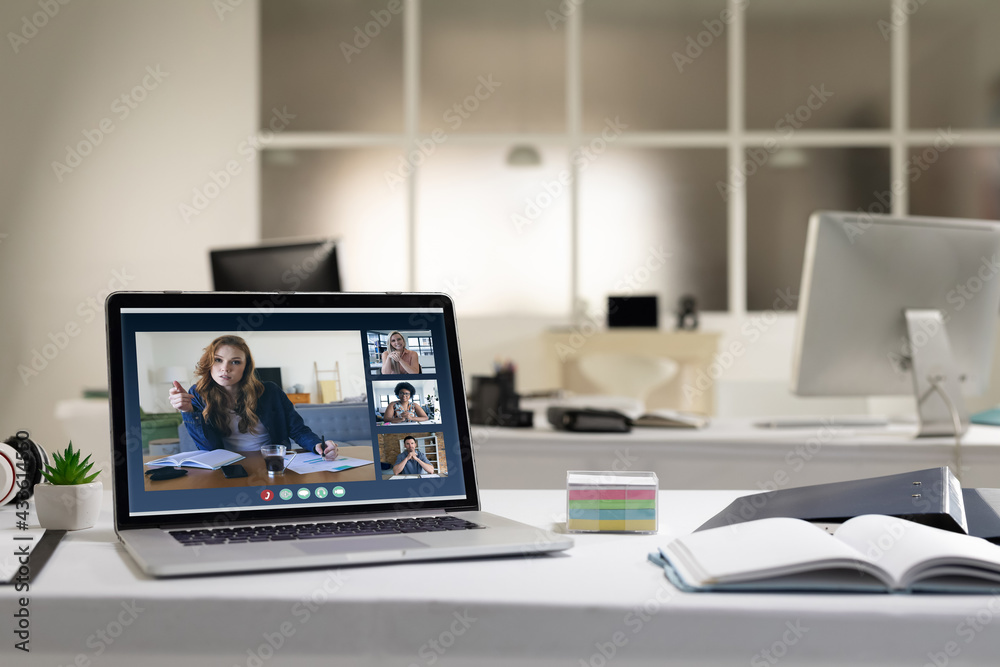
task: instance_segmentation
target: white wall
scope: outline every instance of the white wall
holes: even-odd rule
[[[212,3],[204,0],[155,1],[149,0],[72,2],[64,6],[15,53],[6,34],[22,30],[22,20],[40,11],[36,0],[7,0],[0,4],[0,117],[0,278],[4,287],[0,295],[0,431],[5,435],[25,427],[48,447],[65,446],[67,437],[52,416],[57,400],[79,396],[83,387],[107,387],[106,345],[101,303],[110,283],[132,290],[203,290],[210,287],[207,248],[253,242],[258,236],[258,189],[255,163],[247,165],[202,213],[186,224],[178,210],[228,160],[238,158],[237,146],[255,130],[257,95],[257,2],[247,0],[220,19]],[[66,160],[66,147],[85,140],[84,132],[96,129],[105,118],[114,128],[60,183],[51,162]],[[113,103],[148,77],[147,67],[158,68],[166,75],[124,119]],[[65,347],[47,347],[52,360],[36,359],[38,374],[22,378],[18,366],[30,367],[35,350],[40,354],[53,337]],[[75,337],[60,336],[68,327]]]

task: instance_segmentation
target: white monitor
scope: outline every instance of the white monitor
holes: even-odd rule
[[[964,431],[968,423],[961,394],[982,394],[988,386],[1000,301],[1000,222],[941,218],[877,216],[860,213],[819,211],[810,217],[800,295],[792,381],[794,393],[803,396],[851,396],[916,394],[921,435],[941,435]]]

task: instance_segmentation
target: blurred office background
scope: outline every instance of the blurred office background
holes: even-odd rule
[[[101,300],[107,290],[210,290],[209,249],[291,237],[338,236],[344,289],[446,291],[457,299],[466,374],[490,372],[498,355],[517,361],[519,390],[547,389],[542,332],[602,317],[605,298],[627,286],[660,296],[661,326],[669,327],[679,295],[696,295],[704,328],[746,345],[718,383],[720,414],[798,411],[787,392],[795,314],[782,295],[798,292],[807,217],[817,208],[1000,219],[1000,5],[989,0],[551,0],[178,0],[97,0],[85,3],[9,0],[0,6],[5,45],[0,48],[0,272],[1,278],[0,429],[30,428],[44,444],[65,439],[52,414],[58,401],[107,384]],[[970,404],[975,408],[999,401],[996,372],[993,391]],[[59,348],[53,359],[34,357],[50,342]]]

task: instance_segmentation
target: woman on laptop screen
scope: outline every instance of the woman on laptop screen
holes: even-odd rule
[[[332,440],[324,441],[307,427],[282,389],[272,382],[261,382],[254,373],[255,366],[249,347],[241,336],[225,335],[217,338],[208,345],[196,365],[197,382],[187,391],[175,380],[169,392],[170,404],[181,412],[186,429],[201,450],[227,449],[233,451],[259,451],[261,446],[272,444],[290,445],[289,439],[331,461],[338,456],[338,445]]]
[[[417,352],[407,348],[404,336],[398,331],[394,331],[389,335],[388,347],[382,354],[383,365],[381,370],[383,374],[417,374],[421,373]]]
[[[412,399],[416,393],[414,386],[407,382],[399,382],[394,389],[394,393],[399,400],[390,402],[385,412],[384,423],[416,422],[427,421],[429,417],[423,408]]]

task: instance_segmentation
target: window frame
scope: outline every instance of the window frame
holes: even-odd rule
[[[911,148],[933,144],[939,131],[909,128],[909,20],[895,21],[892,17],[908,17],[907,0],[889,0],[890,41],[890,125],[888,129],[862,130],[838,129],[802,130],[781,139],[784,147],[888,148],[890,153],[890,183],[900,191],[892,200],[892,215],[908,215],[910,182],[905,175]],[[582,131],[583,102],[581,60],[585,3],[562,3],[568,9],[556,29],[566,30],[566,128],[559,133],[455,133],[449,137],[449,144],[475,146],[541,143],[564,146],[573,181],[569,195],[571,275],[565,310],[562,314],[580,320],[586,315],[579,310],[589,295],[580,292],[580,222],[577,160],[578,150],[601,135]],[[746,129],[746,11],[754,8],[744,0],[726,0],[730,18],[724,35],[727,51],[727,128],[717,131],[691,131],[623,132],[616,145],[632,148],[726,148],[728,174],[745,162],[747,149],[765,147],[775,137],[772,132]],[[420,25],[421,0],[402,0],[403,42],[404,131],[400,133],[308,133],[289,131],[270,135],[263,150],[300,149],[324,149],[395,146],[402,152],[430,136],[419,131],[421,34]],[[747,194],[745,178],[732,183],[727,203],[727,230],[728,308],[722,314],[741,318],[747,314]],[[406,181],[406,245],[409,262],[408,289],[415,290],[421,259],[416,251],[418,234],[417,207],[419,165]],[[1000,130],[960,130],[953,146],[1000,147]],[[664,311],[673,305],[660,303]]]

